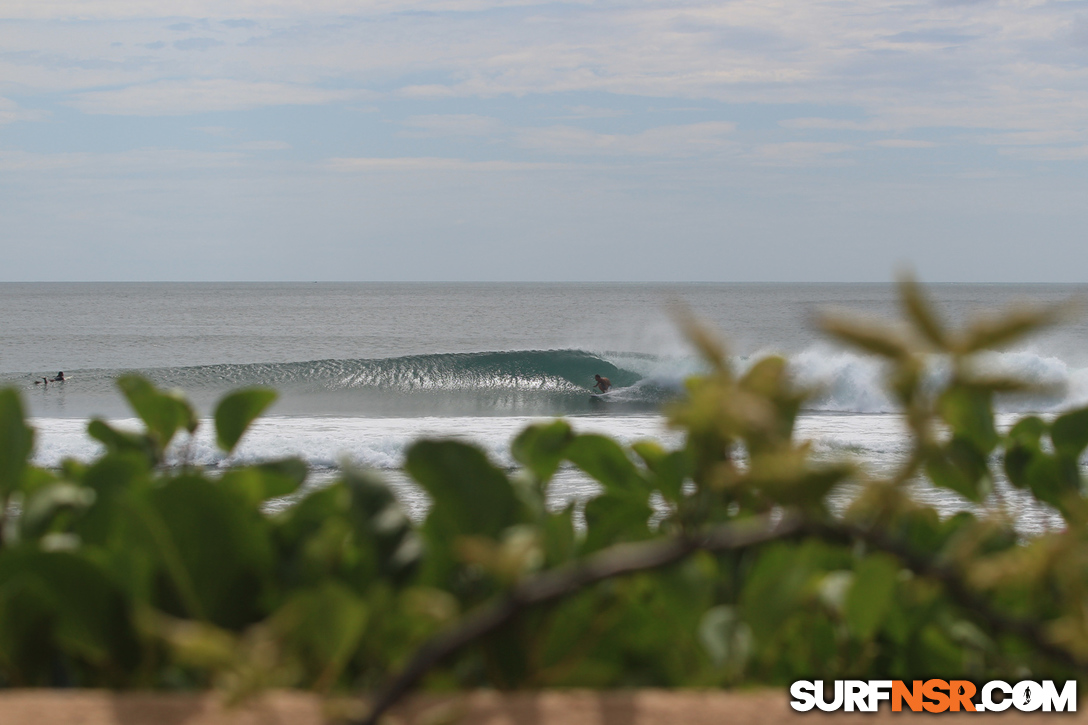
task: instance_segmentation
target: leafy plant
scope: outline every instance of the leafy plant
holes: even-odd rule
[[[1004,431],[994,423],[994,397],[1025,386],[987,373],[977,354],[1054,320],[1059,310],[1021,310],[953,332],[940,321],[913,282],[902,282],[904,325],[827,318],[822,327],[837,339],[884,360],[889,391],[902,410],[910,438],[906,461],[887,477],[875,476],[853,461],[818,462],[793,428],[807,396],[792,384],[785,359],[769,356],[737,375],[715,337],[690,319],[684,324],[709,366],[668,413],[685,440],[675,451],[647,441],[629,447],[556,421],[531,425],[512,444],[517,471],[502,470],[474,446],[454,441],[419,441],[408,451],[406,470],[434,502],[422,523],[410,522],[386,485],[369,473],[348,468],[328,487],[305,488],[306,465],[290,458],[218,472],[162,465],[168,445],[201,423],[185,399],[133,376],[117,383],[147,429],[132,434],[95,419],[87,429],[105,451],[88,465],[69,460],[52,472],[29,464],[33,438],[15,390],[0,391],[0,671],[4,684],[175,688],[219,685],[237,697],[270,685],[375,692],[373,719],[411,687],[726,686],[747,683],[783,684],[799,678],[1066,678],[1081,675],[1088,660],[1088,502],[1079,461],[1088,443],[1088,408],[1047,419],[1028,415]],[[987,501],[999,471],[1034,500],[1059,511],[1067,526],[1023,541],[1006,512],[990,504],[947,518],[912,498],[910,487],[923,480],[977,503]],[[228,454],[275,394],[254,388],[229,394],[215,410],[216,441]],[[560,466],[574,466],[601,484],[601,494],[584,505],[584,527],[577,526],[573,504],[555,512],[546,505],[548,488]],[[290,494],[298,499],[280,513],[263,513],[266,500]],[[851,504],[833,512],[828,497],[847,489]],[[935,386],[927,373],[938,360],[950,371]]]

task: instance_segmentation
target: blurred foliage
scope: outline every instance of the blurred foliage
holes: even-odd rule
[[[406,470],[434,502],[423,522],[412,523],[381,479],[348,467],[330,486],[304,488],[307,466],[292,458],[214,471],[164,463],[168,446],[201,423],[185,398],[132,376],[117,383],[146,429],[135,434],[94,419],[87,430],[105,449],[92,463],[67,461],[56,471],[30,465],[34,437],[15,390],[0,391],[0,683],[9,686],[222,687],[236,697],[269,686],[374,690],[403,668],[423,644],[524,584],[588,560],[630,552],[632,542],[696,541],[722,527],[792,515],[804,523],[771,542],[687,554],[678,561],[581,586],[546,606],[527,607],[497,629],[471,638],[426,675],[429,688],[779,685],[800,678],[1067,678],[1088,658],[1088,499],[1079,461],[1088,442],[1088,408],[996,426],[993,398],[1025,386],[987,373],[976,354],[1050,323],[1059,311],[1021,309],[953,331],[944,326],[912,281],[902,282],[904,324],[826,318],[821,324],[833,337],[884,360],[889,392],[902,410],[910,450],[900,468],[879,478],[852,461],[816,461],[793,429],[807,395],[791,383],[786,360],[768,356],[736,374],[720,341],[690,319],[686,331],[707,361],[708,373],[688,380],[687,395],[668,411],[685,442],[673,451],[648,441],[625,447],[603,436],[577,433],[563,420],[531,425],[512,444],[518,470],[503,470],[472,445],[453,441],[418,441],[407,453]],[[1059,511],[1065,527],[1024,540],[992,490],[998,469],[1030,499]],[[215,440],[228,455],[275,394],[252,388],[229,394],[214,411]],[[583,526],[573,504],[556,511],[546,505],[548,487],[562,466],[575,466],[600,484],[600,493],[585,504]],[[909,495],[920,480],[982,505],[945,518]],[[292,494],[297,500],[276,513],[266,513],[265,501]],[[934,383],[934,365],[948,371]]]

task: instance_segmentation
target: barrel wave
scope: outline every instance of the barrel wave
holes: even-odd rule
[[[272,414],[293,415],[408,416],[505,415],[621,415],[659,412],[663,403],[681,394],[683,379],[704,369],[697,358],[682,354],[666,356],[626,352],[595,352],[573,349],[428,354],[386,358],[334,359],[278,363],[226,364],[133,370],[163,387],[183,389],[206,413],[217,398],[230,389],[258,385],[275,387],[282,395]],[[877,361],[820,344],[792,355],[789,370],[800,388],[811,392],[806,411],[841,413],[887,413],[895,408],[885,394],[882,368]],[[1037,394],[997,400],[999,412],[1053,412],[1088,403],[1088,368],[1029,351],[994,352],[985,360],[996,373],[1017,377],[1042,387]],[[34,416],[78,417],[99,414],[114,416],[127,413],[113,382],[125,369],[67,370],[68,383],[35,386],[44,372],[0,376],[0,385],[14,384],[24,390]],[[590,397],[595,373],[610,378],[614,387],[606,396]],[[759,356],[735,359],[735,367],[742,372]]]
[[[636,383],[640,376],[632,371],[624,370],[594,354],[578,350],[550,350],[433,354],[380,359],[324,360],[289,363],[203,366],[162,370],[174,381],[187,388],[222,384],[239,385],[264,384],[279,387],[303,387],[327,390],[343,390],[373,388],[408,393],[420,391],[467,391],[500,390],[585,392],[593,384],[595,373],[612,378],[616,387],[625,387]]]
[[[165,388],[181,388],[205,413],[226,390],[255,385],[275,387],[282,395],[272,413],[281,415],[336,416],[580,415],[622,415],[660,412],[662,403],[680,394],[685,377],[704,370],[698,359],[684,354],[666,356],[626,352],[593,352],[576,349],[424,354],[386,358],[334,359],[276,363],[222,364],[133,370]],[[792,355],[789,370],[800,388],[811,392],[806,411],[842,413],[887,413],[895,408],[885,394],[882,368],[877,361],[819,344]],[[1027,351],[994,352],[987,361],[996,372],[1038,384],[1045,389],[1035,395],[997,400],[1000,412],[1050,412],[1088,403],[1088,369]],[[113,382],[125,369],[67,370],[68,383],[35,386],[43,373],[1,376],[0,385],[15,383],[24,390],[34,416],[78,417],[99,414],[114,416],[127,413]],[[606,396],[590,396],[595,374],[610,378],[614,387]],[[734,360],[736,369],[742,373],[758,356]]]
[[[654,381],[645,371],[653,368],[654,356],[626,353],[614,355],[563,349],[431,354],[372,359],[320,360],[278,363],[225,364],[134,370],[162,387],[183,389],[196,403],[209,404],[228,389],[258,385],[276,388],[282,397],[274,412],[285,414],[336,415],[444,415],[467,414],[524,415],[563,415],[585,413],[617,414],[653,411],[675,391],[675,386]],[[100,409],[107,396],[117,397],[112,381],[126,370],[73,370],[71,382],[36,391],[41,403],[63,396],[69,414],[118,411]],[[613,392],[596,400],[590,398],[595,375],[607,376],[613,384]],[[88,411],[85,402],[92,398],[99,402],[98,408]]]

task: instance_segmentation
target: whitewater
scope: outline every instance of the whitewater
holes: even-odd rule
[[[138,372],[162,387],[182,389],[205,417],[224,391],[252,385],[272,385],[281,396],[269,414],[254,426],[230,460],[213,446],[209,424],[176,446],[171,458],[218,468],[293,454],[311,466],[313,485],[319,485],[344,464],[381,470],[413,513],[425,510],[427,502],[399,471],[406,449],[420,437],[457,438],[479,444],[497,464],[512,469],[508,443],[529,423],[554,417],[568,417],[578,430],[604,433],[626,443],[649,437],[674,446],[681,442],[660,411],[703,366],[678,330],[668,310],[681,303],[720,331],[738,371],[767,354],[786,355],[795,384],[813,392],[798,425],[798,436],[812,441],[816,457],[853,457],[877,472],[891,469],[906,452],[902,425],[883,389],[881,364],[822,339],[812,323],[817,312],[829,309],[888,316],[898,313],[892,285],[534,284],[0,284],[0,384],[19,388],[38,433],[35,462],[53,468],[66,458],[86,460],[98,453],[97,444],[85,435],[86,418],[102,415],[122,426],[138,426],[113,386],[122,372]],[[1082,318],[1011,348],[987,354],[990,368],[1048,386],[1045,394],[999,400],[1003,425],[1022,412],[1056,413],[1088,402],[1088,330]],[[1058,302],[1084,294],[1084,288],[1059,285],[938,285],[930,288],[943,314],[951,320],[1027,302]],[[596,487],[573,470],[563,470],[552,489],[555,504],[592,495]],[[1030,530],[1054,524],[1048,511],[1021,511],[1021,527]],[[967,505],[950,494],[922,490],[948,513]],[[600,399],[589,395],[596,373],[611,379],[614,389]],[[62,370],[69,381],[36,386],[34,382]]]

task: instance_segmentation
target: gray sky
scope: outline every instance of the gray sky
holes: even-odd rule
[[[905,262],[928,281],[1084,282],[1088,277],[1088,5],[1082,0],[736,0],[553,2],[499,0],[3,0],[0,4],[0,280],[732,280],[885,281]]]

